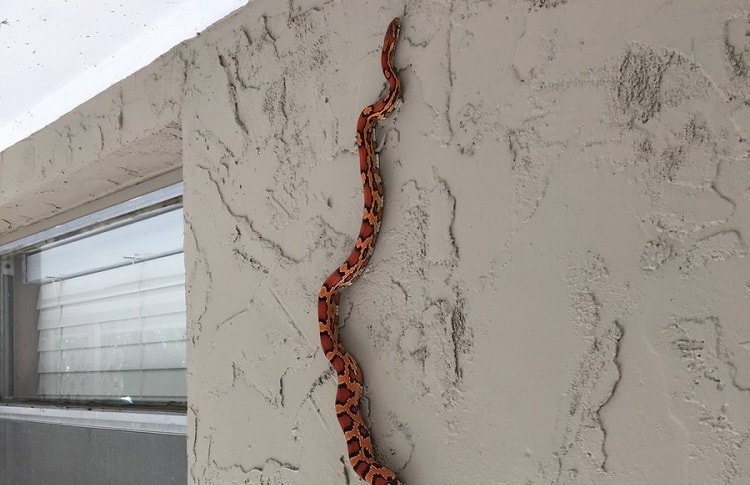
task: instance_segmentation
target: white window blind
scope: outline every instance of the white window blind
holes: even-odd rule
[[[186,356],[185,277],[182,249],[182,210],[177,210],[29,256],[27,260],[27,277],[40,278],[38,305],[38,396],[143,401],[184,400],[186,394],[185,381]]]

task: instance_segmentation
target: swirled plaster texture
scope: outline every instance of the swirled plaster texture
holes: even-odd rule
[[[382,84],[377,61],[383,30],[393,15],[403,16],[402,42],[396,56],[405,88],[403,106],[379,131],[387,199],[383,232],[369,269],[343,296],[344,340],[363,365],[368,384],[367,410],[382,457],[408,484],[741,484],[750,481],[750,264],[746,256],[750,223],[750,14],[744,1],[682,2],[565,0],[359,2],[311,0],[283,2],[258,0],[167,55],[163,68],[182,90],[177,112],[185,184],[189,323],[189,483],[194,484],[355,484],[333,410],[334,378],[318,347],[314,299],[322,279],[349,251],[359,223],[361,198],[352,136],[358,110],[379,94]]]

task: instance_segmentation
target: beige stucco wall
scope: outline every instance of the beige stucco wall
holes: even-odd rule
[[[153,132],[180,137],[185,189],[189,322],[189,481],[193,484],[356,484],[333,412],[334,378],[318,348],[315,302],[321,280],[348,254],[359,224],[361,197],[352,135],[358,110],[381,92],[378,50],[384,28],[394,15],[404,16],[403,39],[396,56],[405,88],[403,106],[379,131],[387,196],[384,229],[369,270],[343,297],[344,339],[366,370],[369,418],[383,458],[408,484],[750,484],[750,260],[746,257],[750,215],[750,64],[749,15],[746,2],[559,1],[278,1],[258,0],[135,75],[140,103],[119,127],[117,86],[100,96],[106,138],[146,139]],[[40,184],[42,156],[30,170],[24,154],[31,150],[62,154],[75,144],[56,133],[79,122],[75,113],[1,155],[2,178],[13,172],[17,183],[0,182],[0,207],[11,228],[29,221],[5,216],[13,201],[31,197]],[[80,143],[89,154],[79,163],[84,174],[102,143],[97,131]],[[61,174],[70,160],[55,156],[48,165]],[[78,111],[86,119],[93,109],[87,104]]]

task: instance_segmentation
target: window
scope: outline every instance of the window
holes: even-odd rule
[[[3,402],[97,403],[102,405],[184,407],[186,396],[186,335],[183,242],[182,186],[177,184],[0,247],[0,396]]]

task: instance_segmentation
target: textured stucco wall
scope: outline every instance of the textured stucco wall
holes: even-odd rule
[[[387,216],[371,267],[343,298],[346,342],[363,364],[369,385],[369,415],[383,458],[409,483],[547,484],[748,483],[750,476],[750,266],[745,256],[750,225],[750,161],[747,157],[750,110],[748,14],[745,2],[541,1],[278,2],[258,1],[192,42],[183,120],[191,319],[189,476],[192,483],[325,484],[358,482],[344,464],[345,449],[332,410],[334,379],[318,347],[314,298],[323,277],[348,254],[359,224],[361,198],[352,138],[357,111],[381,91],[377,52],[384,28],[393,15],[404,16],[403,42],[396,56],[405,87],[405,104],[381,131]]]
[[[168,108],[179,115],[185,183],[189,322],[189,484],[303,484],[358,483],[345,463],[345,449],[333,411],[334,378],[318,348],[315,300],[320,281],[348,254],[359,223],[361,197],[352,135],[358,110],[378,94],[383,83],[377,63],[383,29],[394,15],[404,16],[403,39],[396,56],[405,87],[405,103],[378,133],[384,148],[381,164],[387,189],[385,227],[369,269],[343,297],[344,340],[363,365],[368,382],[369,419],[384,460],[410,484],[741,484],[750,482],[750,268],[746,255],[750,226],[750,13],[744,0],[679,2],[564,0],[362,2],[310,0],[285,2],[258,0],[178,49],[163,75],[179,84],[185,102]]]
[[[24,140],[0,152],[0,235],[14,232],[38,221],[57,215],[108,194],[180,167],[181,163],[181,111],[187,65],[182,48],[178,46],[143,69],[113,86]]]

